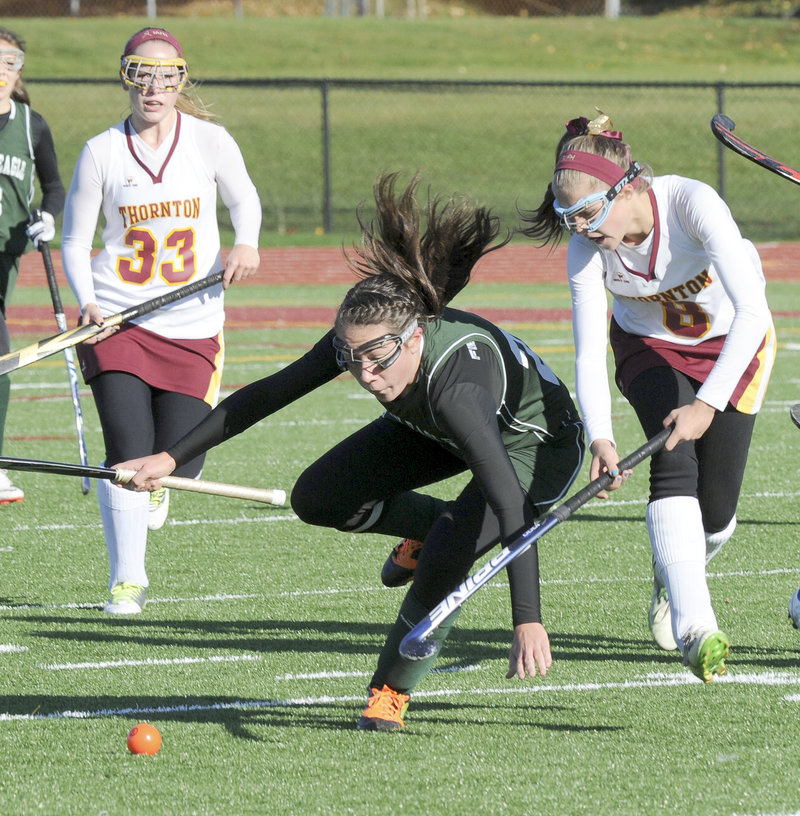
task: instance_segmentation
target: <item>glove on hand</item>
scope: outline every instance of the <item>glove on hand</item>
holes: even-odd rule
[[[30,223],[26,230],[28,236],[32,241],[36,249],[39,250],[39,241],[50,242],[55,236],[55,225],[54,218],[50,213],[37,210],[30,215]]]

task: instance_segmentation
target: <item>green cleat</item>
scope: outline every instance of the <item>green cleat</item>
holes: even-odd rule
[[[726,671],[725,661],[730,651],[730,640],[723,632],[719,631],[698,629],[691,631],[684,637],[684,665],[688,666],[694,674],[706,683],[712,682],[714,675],[723,675]]]

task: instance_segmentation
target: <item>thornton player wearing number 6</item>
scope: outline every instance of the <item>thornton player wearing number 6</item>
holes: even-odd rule
[[[398,648],[403,636],[463,580],[476,558],[500,542],[508,544],[564,495],[578,473],[583,457],[583,428],[566,387],[543,361],[520,341],[481,317],[446,306],[467,283],[474,265],[485,253],[498,248],[499,221],[487,211],[459,198],[427,203],[425,233],[420,229],[423,217],[414,195],[417,178],[397,197],[391,174],[376,182],[377,225],[362,223],[363,239],[352,264],[362,278],[347,294],[338,311],[335,326],[307,354],[278,373],[245,387],[222,402],[198,428],[163,454],[127,463],[138,489],[154,486],[175,467],[348,370],[360,385],[382,403],[386,413],[327,452],[300,476],[291,495],[292,507],[303,521],[348,532],[369,532],[424,541],[414,580],[386,641],[370,684],[369,701],[357,727],[366,730],[397,730],[404,726],[402,716],[412,691],[429,670],[436,656],[417,662],[401,657]],[[514,634],[508,677],[544,674],[552,661],[548,636],[541,622],[537,550],[535,546],[509,566]],[[473,476],[457,497],[445,502],[417,490],[465,471]],[[453,617],[437,631],[440,642],[454,621]]]
[[[525,234],[544,243],[557,243],[565,227],[572,234],[567,253],[567,272],[571,290],[576,354],[576,390],[593,456],[591,476],[616,467],[619,457],[614,444],[610,390],[606,376],[607,290],[614,296],[610,340],[615,357],[617,386],[632,405],[648,439],[666,426],[675,425],[663,451],[652,457],[646,519],[654,560],[654,584],[649,623],[657,645],[667,650],[679,648],[687,665],[706,682],[724,671],[730,640],[718,628],[706,580],[705,564],[731,536],[736,524],[736,508],[756,414],[761,406],[774,359],[775,340],[760,261],[754,246],[742,237],[725,203],[712,188],[698,181],[673,175],[653,177],[648,167],[632,160],[630,149],[605,115],[590,122],[584,118],[572,120],[559,144],[553,180],[538,211],[522,215],[529,224]]]
[[[84,378],[91,386],[103,430],[107,463],[164,450],[207,415],[217,400],[223,361],[223,288],[256,272],[259,261],[257,246],[261,217],[260,201],[236,143],[224,128],[209,120],[197,96],[187,94],[187,68],[179,41],[161,28],[146,28],[133,35],[125,46],[121,62],[120,80],[129,97],[131,113],[125,120],[88,141],[79,156],[67,200],[62,248],[66,275],[81,308],[81,323],[103,325],[104,318],[208,276],[223,268],[216,212],[218,192],[230,212],[236,242],[226,261],[222,283],[129,322],[123,327],[109,328],[79,346],[78,354]],[[103,480],[97,491],[110,562],[110,599],[104,609],[111,614],[139,613],[144,606],[149,583],[144,563],[148,530],[161,527],[166,516],[168,494],[154,494],[154,501]],[[92,241],[101,207],[105,221],[102,250],[91,258]],[[177,475],[197,478],[202,468],[203,456],[183,463]]]

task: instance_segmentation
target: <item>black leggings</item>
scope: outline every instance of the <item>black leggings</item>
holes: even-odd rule
[[[136,376],[124,372],[110,371],[99,375],[91,380],[90,384],[103,430],[107,466],[112,466],[120,462],[165,450],[208,415],[212,407],[198,398],[153,388]],[[205,454],[175,469],[174,475],[195,478],[202,470]]]
[[[698,498],[702,513],[704,528],[708,534],[724,530],[735,515],[756,416],[738,412],[729,404],[723,412],[718,411],[705,434],[698,440],[682,442],[672,452],[662,451],[653,456],[650,467],[650,501],[675,496],[692,496]],[[633,381],[626,396],[636,412],[646,436],[650,438],[663,428],[663,419],[675,408],[693,402],[701,384],[678,371],[666,366],[646,370]]]
[[[418,599],[431,607],[462,580],[476,559],[500,541],[499,522],[473,478],[453,501],[444,501],[415,491],[420,488],[464,472],[467,465],[436,442],[392,420],[379,418],[338,444],[310,466],[296,481],[291,497],[292,508],[305,523],[353,532],[364,531],[425,541],[413,588]],[[539,445],[532,472],[522,485],[533,507],[550,502],[568,487],[582,459],[582,426],[577,424],[564,427],[563,438],[552,445]]]

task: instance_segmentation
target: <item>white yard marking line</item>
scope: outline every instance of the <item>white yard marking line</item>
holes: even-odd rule
[[[253,710],[277,708],[307,707],[364,701],[364,694],[354,695],[324,695],[283,699],[243,700],[215,703],[205,703],[147,707],[135,707],[76,711],[70,710],[30,714],[0,713],[0,722],[40,720],[164,715],[225,710]],[[414,699],[428,699],[459,696],[500,696],[512,694],[528,694],[571,693],[657,689],[703,683],[688,671],[674,674],[662,673],[652,674],[617,682],[595,683],[577,683],[490,688],[444,689],[414,692]],[[715,679],[714,683],[774,687],[784,685],[800,685],[800,673],[778,672],[767,672],[762,674],[748,673],[740,675],[731,674]],[[784,699],[794,703],[797,695],[788,695]]]
[[[209,519],[188,519],[180,520],[172,518],[167,520],[167,525],[176,526],[245,525],[267,523],[300,522],[299,518],[287,507],[285,512],[276,513],[272,510],[270,515],[248,516],[243,515],[225,518]],[[57,532],[99,529],[101,525],[99,519],[96,523],[86,524],[71,523],[32,525],[25,524],[8,526],[9,533],[26,532]],[[748,493],[743,493],[740,497],[740,501],[747,499],[793,499],[800,498],[800,491],[759,491]],[[646,505],[647,500],[643,498],[625,500],[611,499],[589,505],[592,512],[621,507]],[[579,511],[567,522],[580,521],[580,511]],[[2,547],[0,551],[13,551],[13,547]]]
[[[174,526],[218,525],[231,524],[248,524],[291,521],[299,521],[298,517],[290,512],[277,515],[250,517],[243,516],[221,519],[194,519],[182,520],[168,519],[166,524]],[[97,523],[85,524],[66,523],[62,524],[29,525],[9,526],[9,532],[56,532],[89,530],[102,528],[99,519]]]
[[[248,654],[240,655],[224,655],[205,657],[187,657],[177,658],[124,660],[57,664],[39,664],[38,668],[45,670],[56,671],[97,669],[124,668],[143,666],[165,666],[193,664],[256,661],[263,659],[261,655]]]
[[[385,593],[393,590],[382,586],[336,588],[332,587],[309,590],[295,590],[279,592],[257,593],[221,593],[205,596],[148,598],[148,606],[159,604],[226,602],[239,600],[292,598],[356,594],[361,595],[368,592]],[[565,586],[594,584],[598,585],[603,584],[650,583],[653,575],[636,577],[630,576],[598,577],[584,576],[562,579],[548,579],[541,582],[543,586]],[[105,602],[84,602],[80,603],[48,604],[40,603],[0,604],[0,611],[60,610],[79,609],[101,609]],[[736,570],[725,572],[708,572],[707,577],[715,579],[723,579],[731,577],[744,578],[758,578],[782,575],[800,575],[800,566],[763,570]],[[489,582],[484,589],[500,589],[507,590],[509,582],[500,580]]]
[[[15,644],[0,644],[0,654],[6,654],[23,652],[28,651],[28,647]]]
[[[372,677],[372,671],[368,672],[352,671],[348,672],[342,671],[327,671],[325,672],[303,673],[278,675],[273,678],[276,681],[316,680],[335,679],[344,679],[362,677]],[[463,666],[458,665],[454,666],[433,668],[430,673],[458,673],[465,672],[480,671],[483,667],[473,664]]]

